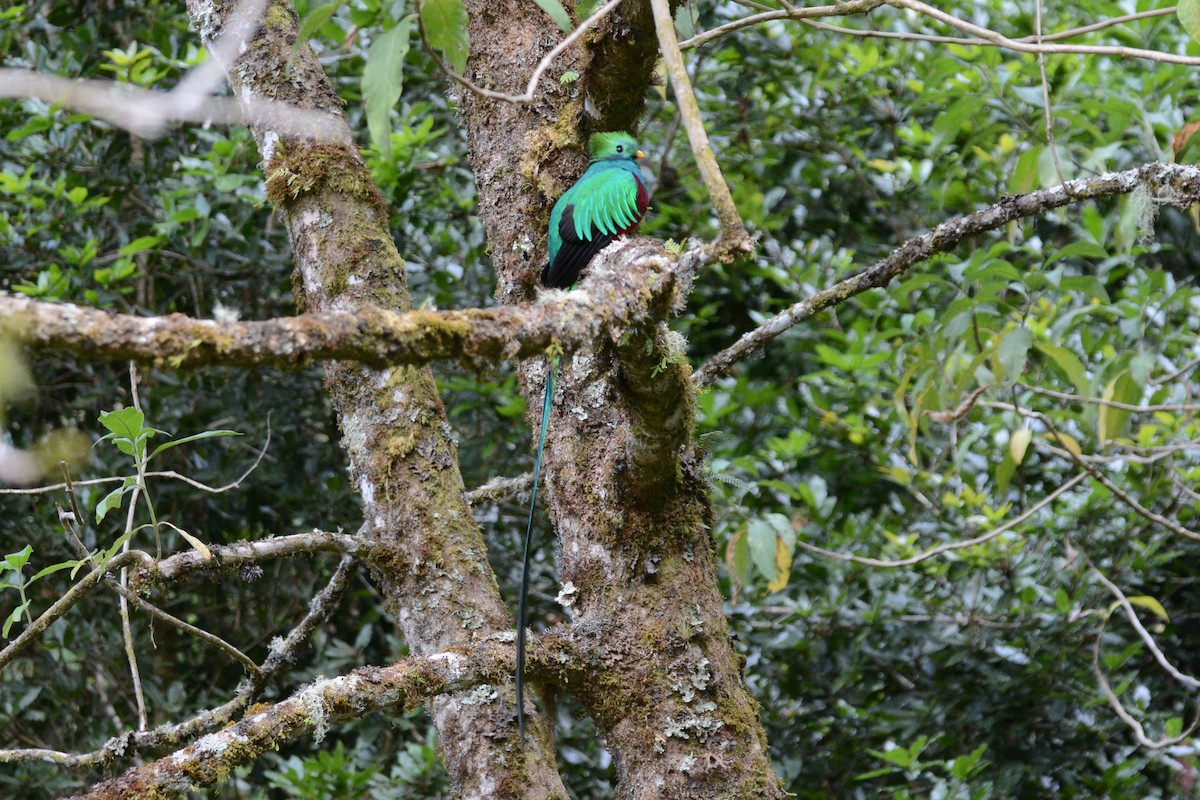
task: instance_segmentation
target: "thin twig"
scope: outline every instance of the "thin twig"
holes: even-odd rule
[[[1160,749],[1172,746],[1189,738],[1200,721],[1200,707],[1188,728],[1178,736],[1154,740],[1147,735],[1142,724],[1127,711],[1107,681],[1099,662],[1100,648],[1109,615],[1102,615],[1100,628],[1096,635],[1092,649],[1092,668],[1102,693],[1119,718],[1132,730],[1139,743],[1148,748]]]
[[[538,64],[531,76],[524,93],[517,95],[499,92],[481,87],[454,71],[436,52],[428,40],[420,17],[418,14],[418,30],[424,48],[437,67],[452,80],[472,92],[484,97],[517,104],[528,104],[535,98],[537,84],[554,60],[580,39],[584,33],[613,10],[623,0],[611,0],[598,9],[547,54]]]
[[[1152,634],[1144,627],[1130,601],[1119,587],[1109,579],[1089,561],[1089,566],[1094,577],[1102,583],[1116,599],[1132,626],[1161,667],[1176,680],[1191,689],[1200,689],[1200,680],[1179,670],[1169,662],[1165,655],[1158,646]]]
[[[1200,412],[1200,405],[1194,404],[1173,404],[1141,405],[1124,403],[1101,398],[1096,398],[1067,393],[1021,383],[1022,389],[1044,396],[1070,401],[1104,406],[1141,413],[1172,412]]]
[[[1101,483],[1120,500],[1145,519],[1179,536],[1200,542],[1200,533],[1185,527],[1174,521],[1155,512],[1144,506],[1128,493],[1119,487],[1093,464],[1075,452],[1060,435],[1049,416],[1039,412],[1001,403],[984,403],[980,405],[992,407],[1001,407],[1027,417],[1039,420],[1062,447],[1061,452],[1093,478]]]
[[[1065,185],[1007,197],[993,205],[970,214],[941,223],[925,234],[909,240],[891,254],[859,273],[792,305],[757,328],[744,334],[739,340],[693,373],[692,379],[702,389],[733,368],[738,361],[799,323],[868,289],[881,288],[916,264],[937,254],[950,251],[964,240],[983,232],[999,228],[1014,220],[1085,200],[1130,193],[1141,186],[1165,193],[1184,208],[1200,198],[1200,169],[1152,162],[1126,171],[1072,180]]]
[[[720,240],[744,252],[752,252],[752,241],[741,219],[711,147],[678,43],[668,0],[650,0],[661,52],[694,157],[715,209],[721,228]]]
[[[807,26],[841,35],[855,36],[865,38],[878,38],[941,44],[950,44],[979,47],[998,47],[998,43],[974,37],[953,37],[902,31],[851,28],[789,15]],[[1055,33],[1047,34],[1040,37],[1041,42],[1059,41],[1091,33],[1106,28],[1160,16],[1176,14],[1176,7],[1169,7],[1110,18],[1099,22]],[[1015,39],[1021,42],[1036,42],[1038,37],[1031,36]],[[688,46],[688,42],[681,44],[681,48]],[[1054,52],[1052,48],[1047,48],[1047,52]]]
[[[97,567],[87,574],[70,588],[67,592],[31,623],[0,652],[0,671],[22,652],[54,622],[65,614],[92,591],[105,576],[107,571],[141,563],[146,564],[154,561],[148,554],[142,551],[131,550],[118,555],[106,565]]]
[[[692,37],[678,44],[680,51],[694,48],[737,30],[777,19],[794,19],[801,20],[837,16],[846,16],[854,14],[864,14],[884,4],[886,0],[850,0],[841,4],[804,8],[786,7],[781,10],[773,10],[736,20]]]
[[[1065,184],[1066,180],[1058,156],[1054,138],[1052,109],[1050,99],[1050,93],[1048,77],[1045,62],[1045,51],[1039,51],[1037,57],[1043,101],[1044,121],[1048,147],[1051,153],[1053,162],[1059,182]],[[1042,44],[1042,21],[1043,5],[1042,0],[1035,0],[1035,28],[1034,39],[1039,48]]]
[[[285,638],[274,643],[261,669],[240,685],[234,697],[220,706],[203,712],[183,722],[163,724],[150,731],[129,731],[110,739],[99,749],[86,753],[71,753],[42,749],[0,750],[0,763],[24,761],[48,761],[72,768],[93,768],[110,764],[118,757],[130,757],[148,749],[178,746],[189,738],[228,725],[252,703],[266,686],[273,682],[283,668],[293,662],[298,652],[337,607],[355,570],[355,560],[347,556],[339,564],[329,582],[310,602],[308,613]]]
[[[1036,513],[1047,506],[1060,496],[1076,486],[1088,476],[1085,472],[1074,476],[1021,514],[995,529],[972,539],[942,544],[911,557],[895,560],[884,560],[844,553],[825,549],[798,539],[796,545],[810,552],[839,561],[855,563],[876,568],[899,568],[911,566],[944,553],[969,548],[988,542],[1026,521]]]
[[[926,16],[985,40],[1001,47],[1019,52],[1097,55],[1104,55],[1119,58],[1140,58],[1159,62],[1195,66],[1200,65],[1200,58],[1178,55],[1157,51],[1119,46],[1054,44],[1050,45],[1034,43],[1008,38],[994,31],[975,25],[918,0],[887,0],[887,4],[900,8],[904,8]]]

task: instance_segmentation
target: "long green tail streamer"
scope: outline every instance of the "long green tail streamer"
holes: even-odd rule
[[[525,537],[517,619],[515,685],[518,726],[521,743],[525,743],[524,693],[524,678],[527,608],[527,595],[535,510],[537,500],[544,446],[558,365],[558,358],[552,358],[549,363],[544,398],[540,430],[535,462],[535,467],[527,529]]]

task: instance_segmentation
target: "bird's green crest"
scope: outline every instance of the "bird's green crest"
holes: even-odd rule
[[[637,142],[630,134],[623,132],[600,132],[592,135],[588,143],[590,159],[592,162],[610,158],[634,158],[639,151]]]

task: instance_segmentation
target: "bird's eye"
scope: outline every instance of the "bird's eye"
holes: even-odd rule
[[[622,145],[618,145],[616,148],[616,151],[619,152],[623,152],[623,148],[624,149]]]

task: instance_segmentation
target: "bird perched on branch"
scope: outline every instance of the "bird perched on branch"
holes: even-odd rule
[[[572,288],[593,257],[617,237],[635,230],[648,209],[649,197],[644,178],[636,161],[644,156],[632,135],[622,132],[593,133],[588,142],[590,159],[586,172],[555,202],[550,218],[548,237],[549,261],[541,274],[541,283],[548,288]],[[528,579],[534,517],[544,444],[558,363],[556,358],[551,361],[546,383],[535,465],[534,480],[525,542],[517,622],[516,665],[515,684],[519,734],[524,743],[524,674]]]

